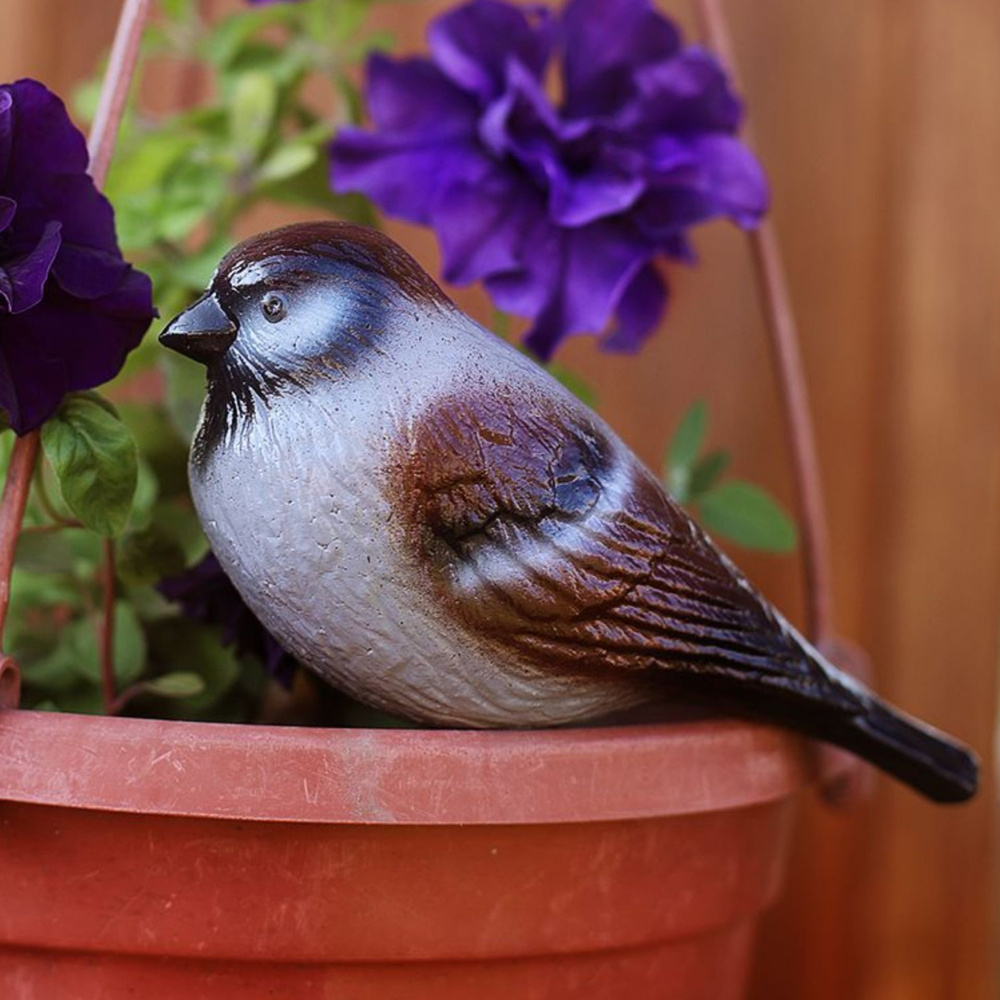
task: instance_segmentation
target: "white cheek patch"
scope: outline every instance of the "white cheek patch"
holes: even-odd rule
[[[270,339],[274,347],[283,354],[305,359],[321,355],[336,345],[337,337],[349,324],[351,310],[344,296],[337,291],[324,286],[312,288],[301,287],[286,293],[287,311],[285,318],[270,326]]]

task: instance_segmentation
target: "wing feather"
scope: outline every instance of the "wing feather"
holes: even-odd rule
[[[450,398],[423,415],[413,432],[403,479],[409,488],[412,535],[424,565],[431,566],[437,591],[462,624],[537,668],[579,672],[668,670],[743,683],[748,681],[830,701],[849,699],[811,660],[782,621],[628,450],[583,410],[559,399],[528,400],[501,386],[489,397]]]

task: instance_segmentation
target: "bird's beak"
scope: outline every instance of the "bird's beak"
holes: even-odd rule
[[[209,292],[172,320],[159,336],[159,343],[206,365],[223,355],[235,339],[237,327],[224,311],[213,293]]]

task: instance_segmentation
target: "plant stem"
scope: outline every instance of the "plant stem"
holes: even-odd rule
[[[114,633],[116,576],[115,571],[115,548],[113,539],[105,539],[103,544],[104,554],[104,563],[102,569],[103,609],[102,628],[100,638],[100,657],[105,714],[114,714],[117,698],[114,664]]]
[[[64,520],[58,522],[41,525],[22,526],[20,532],[21,536],[30,535],[38,535],[51,534],[66,530],[83,529],[86,527],[82,522],[69,520]]]
[[[18,534],[26,505],[34,467],[39,448],[40,434],[36,431],[17,438],[13,446],[0,508],[0,637],[2,637],[10,600],[11,578],[17,545]]]
[[[96,185],[102,187],[106,178],[140,51],[142,35],[151,10],[151,0],[124,0],[97,110],[89,138],[90,173]]]
[[[103,187],[139,53],[142,34],[151,9],[151,0],[125,0],[120,16],[107,72],[104,78],[98,110],[91,132],[89,143],[91,176],[98,187]],[[8,685],[13,674],[17,680],[17,669],[11,658],[3,656],[2,647],[3,630],[9,605],[11,578],[18,536],[26,505],[39,448],[40,433],[36,429],[16,439],[12,453],[0,508],[0,658]]]
[[[833,613],[828,532],[817,451],[799,342],[785,271],[775,229],[770,219],[766,217],[748,236],[766,314],[768,334],[781,393],[788,444],[791,452],[797,509],[802,530],[802,552],[806,602],[807,632],[813,641],[823,643],[833,638]],[[734,84],[738,83],[729,31],[721,0],[695,0],[695,8],[703,35],[725,65]]]

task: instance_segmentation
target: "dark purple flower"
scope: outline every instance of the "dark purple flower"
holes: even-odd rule
[[[150,280],[124,261],[117,245],[112,208],[87,175],[88,158],[84,138],[71,122],[61,100],[36,81],[26,79],[0,87],[0,407],[17,434],[33,430],[54,413],[66,391],[92,388],[112,378],[120,369],[128,351],[135,347],[154,317]]]
[[[161,580],[156,589],[167,599],[179,604],[186,616],[201,623],[221,627],[223,645],[233,645],[238,653],[254,655],[260,659],[269,673],[287,688],[291,686],[292,679],[297,669],[297,661],[283,649],[252,613],[226,575],[213,553],[209,552],[199,563],[176,576]]]
[[[703,49],[682,45],[677,29],[646,0],[572,0],[557,17],[540,7],[517,7],[495,0],[474,0],[439,17],[429,29],[430,58],[391,59],[376,53],[367,64],[367,103],[374,130],[343,129],[332,146],[332,178],[336,190],[364,192],[389,214],[434,227],[442,249],[445,279],[460,285],[482,279],[498,307],[533,320],[526,342],[541,358],[548,359],[564,336],[606,330],[603,345],[614,350],[635,350],[658,323],[666,304],[666,288],[654,261],[660,255],[691,262],[688,227],[722,215],[745,227],[753,227],[767,208],[767,185],[757,159],[734,137],[743,113],[719,63]],[[554,59],[561,65],[562,103],[554,106],[547,93],[548,70]]]

